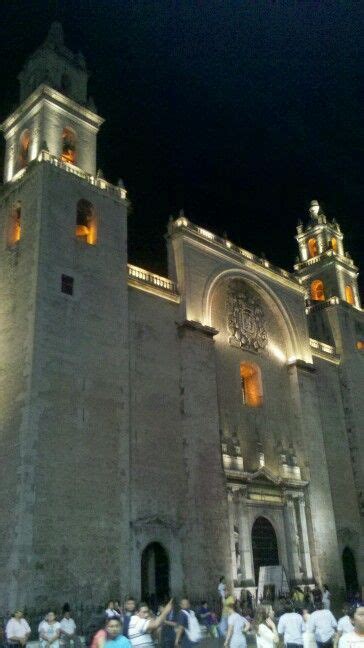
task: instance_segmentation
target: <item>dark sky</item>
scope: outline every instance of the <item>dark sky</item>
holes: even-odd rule
[[[0,119],[6,117],[18,99],[17,75],[26,57],[42,43],[53,19],[62,20],[67,47],[82,51],[92,74],[88,88],[106,122],[99,135],[98,164],[111,182],[123,177],[132,205],[129,221],[129,261],[165,273],[166,259],[163,236],[168,218],[182,207],[189,219],[221,235],[225,230],[232,241],[259,254],[263,252],[275,263],[290,270],[297,252],[294,237],[298,217],[305,219],[310,199],[317,198],[330,218],[336,217],[346,236],[346,248],[364,267],[361,177],[363,141],[362,103],[359,98],[363,80],[360,76],[363,60],[363,4],[357,0],[313,1],[235,1],[190,0],[160,1],[102,0],[97,1],[9,0],[2,4],[0,35],[1,84]]]

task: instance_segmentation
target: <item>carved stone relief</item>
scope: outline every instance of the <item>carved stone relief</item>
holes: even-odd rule
[[[228,291],[227,304],[227,327],[230,334],[229,341],[229,345],[258,352],[264,350],[268,343],[268,335],[265,327],[264,312],[260,300],[243,289],[240,282],[233,282]]]

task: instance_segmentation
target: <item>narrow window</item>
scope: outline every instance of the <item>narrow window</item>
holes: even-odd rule
[[[356,344],[358,350],[364,350],[364,340],[358,340]]]
[[[91,202],[85,199],[80,199],[77,204],[76,219],[76,226],[75,233],[77,238],[91,245],[97,244],[97,226],[95,212],[94,208]]]
[[[331,246],[333,251],[337,253],[338,252],[338,248],[337,239],[334,237],[332,237],[331,240]]]
[[[256,364],[243,362],[240,365],[241,384],[243,401],[245,405],[253,407],[258,407],[262,405],[263,401],[263,392],[260,368]]]
[[[8,227],[7,246],[12,247],[18,243],[21,237],[22,226],[21,225],[21,202],[17,201],[13,206],[10,215]]]
[[[29,129],[25,129],[22,133],[19,140],[18,157],[17,169],[19,170],[27,166],[29,161],[30,145],[31,141]]]
[[[61,277],[61,291],[66,294],[71,295],[73,295],[73,290],[74,278],[70,276],[62,274]]]
[[[325,301],[324,285],[322,281],[323,280],[316,280],[311,283],[311,299],[317,301]]]
[[[65,127],[62,133],[62,149],[61,160],[68,163],[76,165],[76,134],[72,129]]]
[[[317,240],[314,238],[312,238],[308,240],[308,245],[309,257],[314,257],[318,255],[318,253]]]
[[[345,286],[345,291],[346,301],[350,304],[355,304],[354,294],[353,291],[352,286],[348,285]]]

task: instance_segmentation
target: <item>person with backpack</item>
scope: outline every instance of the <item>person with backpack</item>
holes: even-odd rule
[[[177,624],[175,644],[176,648],[180,646],[183,648],[191,648],[199,643],[202,637],[199,623],[195,614],[190,605],[189,599],[185,597],[180,600],[180,611],[177,618]]]

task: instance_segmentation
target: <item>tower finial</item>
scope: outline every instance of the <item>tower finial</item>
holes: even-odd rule
[[[55,21],[51,25],[48,33],[46,38],[46,42],[51,45],[58,46],[63,45],[64,41],[63,30],[62,26],[60,22]]]
[[[317,220],[319,212],[320,212],[320,206],[317,200],[312,200],[310,204],[309,212],[312,219],[313,219]]]

